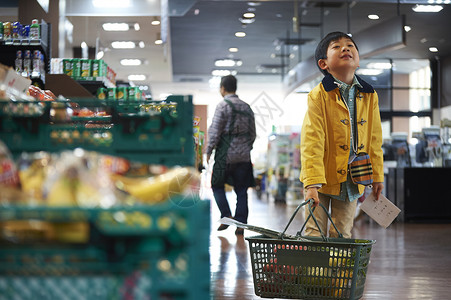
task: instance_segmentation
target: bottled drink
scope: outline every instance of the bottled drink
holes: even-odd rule
[[[32,62],[31,55],[31,50],[25,50],[23,60],[23,71],[22,75],[25,77],[28,77],[31,73]]]
[[[35,40],[39,40],[40,38],[40,27],[37,19],[33,19],[32,22],[32,23],[30,26],[30,31],[29,35],[30,39]]]
[[[23,65],[22,52],[23,51],[19,50],[16,52],[15,67],[15,71],[19,74],[21,75],[23,71]]]
[[[3,26],[3,22],[0,21],[0,41],[4,40],[3,39],[3,35],[4,31]]]

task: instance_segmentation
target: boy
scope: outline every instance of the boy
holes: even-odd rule
[[[359,55],[357,46],[351,37],[342,32],[332,32],[322,39],[315,50],[315,59],[321,72],[325,75],[321,83],[316,86],[308,95],[308,109],[302,126],[301,143],[301,160],[302,166],[300,178],[305,187],[305,199],[313,199],[315,207],[321,202],[326,208],[330,208],[332,219],[345,238],[351,238],[351,231],[356,208],[357,200],[363,193],[365,186],[354,184],[351,179],[348,170],[348,165],[353,159],[357,153],[364,152],[369,154],[373,170],[373,191],[378,199],[383,187],[384,174],[383,169],[382,133],[377,94],[372,87],[354,73],[359,66]],[[322,208],[316,207],[314,214],[323,233],[327,234],[327,216]],[[306,226],[306,235],[315,236],[320,236],[319,230],[311,217]],[[336,230],[331,226],[328,234],[332,237],[338,237]],[[310,211],[306,210],[306,219]]]

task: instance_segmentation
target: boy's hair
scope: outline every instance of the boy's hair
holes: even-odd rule
[[[226,92],[236,92],[237,88],[237,79],[232,75],[228,75],[221,78],[220,88],[221,87],[223,87]]]
[[[340,32],[336,31],[338,32],[332,32],[326,35],[319,43],[315,51],[315,60],[317,64],[317,66],[324,75],[328,74],[328,70],[324,70],[319,67],[318,62],[321,59],[326,59],[327,57],[327,51],[329,46],[331,42],[336,41],[337,41],[342,38],[346,38],[351,40],[354,44],[358,52],[358,48],[357,45],[350,35],[346,34],[347,33]]]

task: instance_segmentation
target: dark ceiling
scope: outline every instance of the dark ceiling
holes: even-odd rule
[[[291,54],[291,58],[285,58],[284,71],[295,66],[299,62],[311,56],[321,36],[331,31],[342,31],[354,34],[399,15],[406,15],[406,24],[412,28],[406,35],[406,47],[396,51],[380,54],[379,58],[426,59],[433,58],[437,56],[444,57],[451,55],[451,35],[449,31],[451,23],[451,5],[443,5],[444,9],[438,13],[416,13],[411,9],[417,3],[427,4],[428,0],[420,1],[387,0],[375,1],[286,1],[282,0],[254,1],[201,0],[194,3],[183,16],[173,16],[170,20],[171,50],[174,81],[197,81],[211,74],[216,59],[231,57],[242,60],[243,65],[233,68],[240,74],[272,74],[281,72],[282,56]],[[256,14],[254,24],[242,25],[239,18],[250,9]],[[299,39],[301,45],[278,46],[277,39]],[[293,20],[297,9],[301,26],[294,33]],[[238,38],[233,34],[240,30],[248,34],[243,38]],[[380,20],[369,20],[368,14],[379,14]],[[433,53],[428,50],[432,46],[438,47],[439,53]],[[238,53],[231,53],[227,50],[231,47],[239,48]]]

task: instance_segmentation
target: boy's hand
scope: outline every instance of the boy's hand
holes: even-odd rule
[[[381,182],[373,182],[372,187],[373,185],[373,191],[372,191],[375,196],[376,200],[379,200],[379,197],[384,187],[384,184]]]
[[[317,207],[319,205],[318,188],[319,187],[308,187],[306,192],[305,195],[305,199],[307,200],[312,199],[314,200],[313,207]]]

